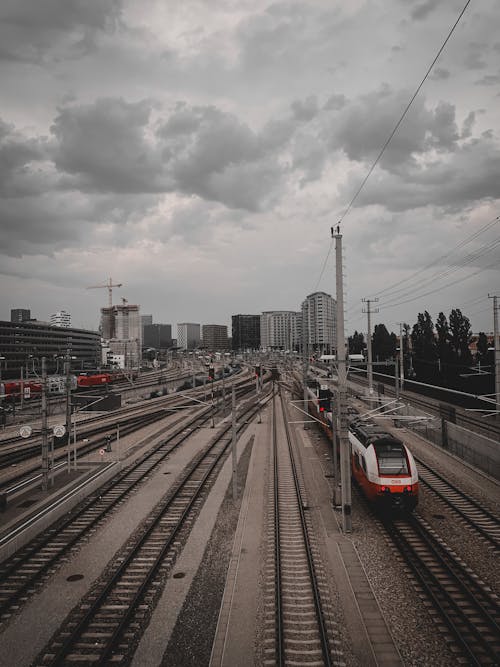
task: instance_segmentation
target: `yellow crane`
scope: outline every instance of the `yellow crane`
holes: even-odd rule
[[[86,289],[108,288],[109,303],[109,307],[112,307],[112,291],[113,287],[121,287],[123,283],[119,283],[113,284],[112,279],[110,276],[107,283],[88,287]]]

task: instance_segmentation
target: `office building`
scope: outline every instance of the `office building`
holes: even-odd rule
[[[41,322],[34,321],[16,322],[0,321],[0,349],[4,358],[2,362],[2,378],[20,378],[21,368],[25,370],[25,377],[29,373],[41,374],[41,358],[46,357],[47,373],[55,373],[61,366],[61,357],[70,352],[72,369],[76,370],[97,369],[101,364],[101,337],[99,333],[81,329],[57,327]]]
[[[261,349],[266,350],[279,350],[290,351],[298,349],[300,343],[301,321],[301,313],[294,311],[267,311],[262,313],[260,320],[260,339]]]
[[[170,324],[148,324],[144,326],[143,346],[144,348],[167,349],[172,347],[172,328]]]
[[[210,324],[202,326],[202,331],[203,347],[210,351],[225,351],[229,349],[227,330],[227,326],[223,325]]]
[[[328,294],[324,292],[314,292],[306,297],[302,305],[302,321],[304,342],[310,354],[334,354],[336,349],[336,301]]]
[[[145,345],[144,342],[144,331],[145,327],[153,324],[153,316],[151,315],[141,315],[141,325],[142,335],[143,345]]]
[[[232,316],[232,349],[241,351],[246,350],[258,350],[260,347],[260,315],[239,314]]]
[[[53,326],[67,328],[71,327],[71,315],[66,311],[62,310],[50,315],[50,324]]]
[[[194,323],[177,323],[177,346],[184,350],[191,350],[200,346],[201,339],[200,338],[200,324]]]
[[[17,308],[19,309],[11,309],[11,322],[20,322],[29,321],[31,318],[31,313],[29,309],[23,309]]]

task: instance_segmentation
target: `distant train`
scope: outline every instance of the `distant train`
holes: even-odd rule
[[[349,427],[349,439],[351,446],[351,461],[352,475],[369,501],[381,509],[411,511],[417,506],[419,493],[418,472],[414,459],[410,451],[402,441],[386,431],[373,421],[367,421],[357,418],[352,421]],[[320,425],[331,441],[332,434],[331,391],[315,382],[307,389],[309,412],[320,421]]]
[[[24,401],[36,398],[40,398],[42,390],[41,378],[35,380],[13,380],[0,383],[0,396],[7,402],[16,402],[20,401],[22,391]],[[105,387],[112,383],[115,378],[111,373],[85,374],[76,375],[70,374],[69,379],[70,391],[79,390],[85,390],[90,388]],[[66,375],[47,375],[47,393],[50,395],[63,395],[66,391]]]
[[[109,385],[113,380],[113,376],[109,373],[100,373],[98,374],[82,374],[78,375],[76,379],[78,388],[83,388],[100,387]]]

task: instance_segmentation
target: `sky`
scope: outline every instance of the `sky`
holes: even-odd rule
[[[330,229],[341,220],[346,333],[367,330],[362,299],[374,300],[372,324],[382,323],[398,333],[398,322],[416,323],[418,313],[427,309],[433,318],[460,307],[475,331],[493,331],[492,294],[500,295],[500,14],[499,0],[472,0],[383,155],[351,206],[351,201],[465,5],[465,0],[315,0],[301,1],[227,0],[4,0],[0,5],[0,253],[0,318],[9,320],[11,308],[27,308],[41,321],[62,308],[72,313],[72,326],[96,329],[108,290],[85,288],[114,280],[113,302],[124,298],[161,323],[195,322],[231,325],[231,314],[298,309],[306,295],[319,289],[335,296],[335,268]]]

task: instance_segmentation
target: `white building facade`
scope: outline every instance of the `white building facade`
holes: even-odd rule
[[[260,334],[261,338],[260,342],[262,350],[286,350],[290,351],[298,349],[300,345],[301,319],[301,313],[294,311],[266,311],[261,314],[260,325]]]
[[[306,297],[302,305],[302,334],[304,343],[307,347],[309,353],[326,354],[334,354],[336,349],[336,301],[328,294],[324,292],[314,292]]]
[[[64,310],[62,310],[50,315],[50,324],[54,326],[66,328],[71,328],[71,317],[70,313]]]
[[[200,332],[200,323],[177,323],[177,346],[184,350],[192,350],[200,346],[201,341]]]

